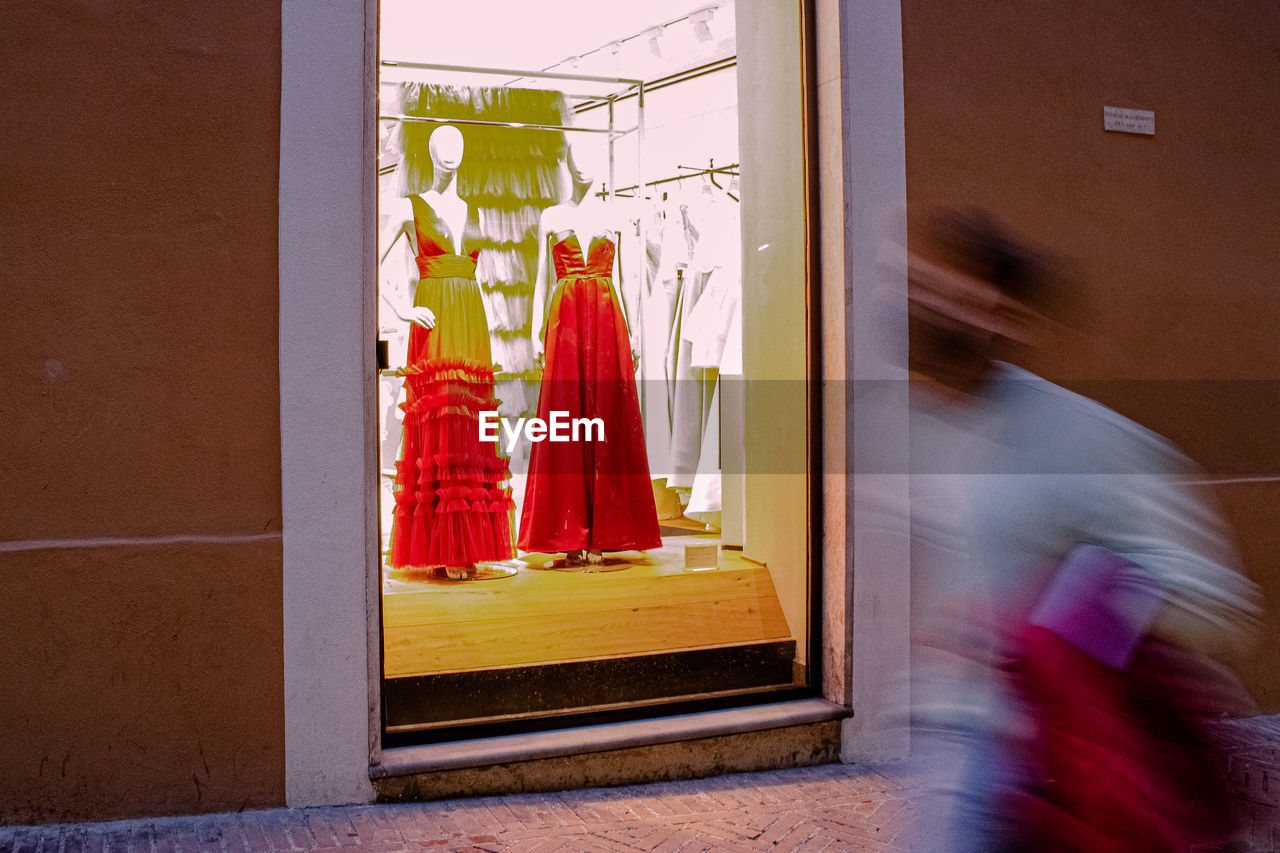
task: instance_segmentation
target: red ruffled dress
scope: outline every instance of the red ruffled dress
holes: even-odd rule
[[[478,413],[496,410],[488,327],[480,290],[475,275],[479,229],[471,211],[462,240],[463,255],[455,254],[448,226],[419,196],[412,196],[420,277],[413,304],[433,310],[436,325],[430,330],[412,324],[405,369],[404,433],[401,457],[397,463],[394,518],[387,562],[392,568],[425,568],[439,566],[468,566],[479,562],[509,559],[513,554],[510,519],[513,506],[510,490],[502,486],[509,476],[507,460],[498,454],[497,444],[479,441]]]
[[[603,424],[603,441],[597,431],[581,430],[577,441],[540,441],[532,445],[528,484],[521,515],[519,545],[522,550],[549,553],[585,549],[612,550],[646,550],[662,546],[649,469],[627,328],[611,279],[616,245],[606,237],[593,238],[585,254],[575,233],[557,234],[550,252],[557,280],[547,313],[545,369],[539,395],[538,416],[549,424],[553,413],[561,412],[564,419],[599,419]]]

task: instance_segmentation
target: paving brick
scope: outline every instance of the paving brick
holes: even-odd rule
[[[539,799],[526,796],[505,797],[503,803],[524,829],[546,827],[549,823],[543,812],[538,807]],[[555,825],[561,825],[558,820]]]
[[[583,838],[584,842],[589,840],[591,849],[600,853],[634,853],[638,848],[631,843],[631,833],[624,830],[594,832]]]
[[[270,845],[266,842],[266,837],[261,828],[249,814],[241,814],[236,816],[235,826],[239,837],[243,842],[243,847],[232,847],[229,843],[228,850],[238,853],[240,850],[249,851],[270,850]]]
[[[555,832],[536,837],[531,835],[523,838],[507,840],[505,836],[502,841],[510,845],[504,849],[510,853],[546,853],[546,851],[575,850],[581,848],[587,841],[589,834],[575,830],[566,832]]]
[[[489,829],[506,830],[523,830],[529,828],[512,809],[507,798],[503,797],[496,797],[486,800],[484,804],[491,817],[488,825]]]
[[[633,804],[634,809],[648,820],[671,818],[675,813],[661,798],[653,796],[643,796],[636,799]]]
[[[171,850],[172,846],[161,830],[161,837],[157,842],[154,823],[140,822],[133,826],[128,842],[129,850],[135,853],[165,850]]]
[[[433,840],[451,835],[442,831],[432,811],[409,805],[398,805],[382,813],[381,817],[386,819],[375,820],[377,836],[389,845],[398,841],[409,847],[423,840]]]
[[[84,853],[85,847],[85,834],[84,830],[78,827],[74,827],[63,833],[62,853]],[[0,851],[6,849],[0,843]]]
[[[392,806],[363,806],[355,808],[351,820],[359,835],[362,846],[380,850],[402,850],[405,845],[402,837],[390,822],[389,817],[396,807]]]
[[[530,802],[536,804],[530,807],[536,811],[538,819],[537,827],[554,827],[559,828],[584,826],[582,819],[576,812],[557,797],[553,795],[536,799],[530,798]]]
[[[668,828],[653,839],[653,843],[647,848],[651,853],[681,853],[697,842],[697,834],[686,827]]]
[[[237,818],[225,821],[222,830],[222,849],[229,853],[242,853],[253,850],[245,830],[243,821]]]
[[[121,822],[109,825],[102,838],[104,853],[129,853],[129,840],[132,833],[132,824],[128,822]],[[33,853],[35,849],[34,844],[31,849]]]
[[[8,849],[15,853],[35,853],[40,841],[40,830],[35,828],[19,828],[14,830],[12,836],[7,843]]]
[[[86,832],[84,840],[84,853],[103,853],[105,845],[105,831],[101,825],[92,825],[86,828]]]

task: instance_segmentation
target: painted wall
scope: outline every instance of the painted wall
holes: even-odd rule
[[[0,294],[0,434],[0,601],[0,821],[68,820],[279,805],[285,791],[277,260],[281,9],[270,3],[173,4],[117,1],[7,4],[0,98],[0,252],[7,273]],[[1280,166],[1267,152],[1280,120],[1266,95],[1280,71],[1280,7],[1254,2],[1164,4],[1157,13],[1122,1],[905,0],[903,7],[908,199],[917,210],[934,201],[972,201],[1002,212],[1015,227],[1079,260],[1093,308],[1091,334],[1043,367],[1171,437],[1231,482],[1220,489],[1250,570],[1273,592],[1280,583],[1280,490],[1269,393],[1280,371],[1274,332],[1280,297],[1269,282],[1280,261],[1273,225]],[[1104,134],[1100,116],[1104,104],[1156,110],[1154,139]],[[1280,673],[1260,653],[1245,668],[1266,707],[1280,709]]]
[[[904,0],[903,16],[908,202],[916,213],[937,202],[975,203],[998,212],[1016,229],[1076,260],[1083,280],[1089,320],[1084,334],[1044,362],[1043,372],[1102,401],[1172,439],[1223,482],[1217,489],[1236,530],[1247,568],[1275,602],[1280,592],[1280,447],[1275,440],[1280,409],[1280,289],[1275,286],[1280,250],[1276,219],[1280,164],[1273,151],[1280,128],[1274,85],[1280,74],[1280,5],[1244,0],[1142,4],[1117,0],[973,2],[969,0]],[[1280,634],[1271,605],[1262,643],[1242,668],[1258,699],[1270,711],[1280,710],[1280,661],[1271,653]],[[1103,105],[1155,110],[1155,137],[1103,132]]]
[[[284,796],[279,402],[277,344],[277,191],[280,79],[280,6],[261,2],[194,3],[116,2],[6,3],[0,98],[0,256],[5,260],[0,302],[0,435],[0,602],[0,822],[73,820],[278,805]]]

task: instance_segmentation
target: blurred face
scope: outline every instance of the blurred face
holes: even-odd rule
[[[437,167],[449,171],[456,171],[461,162],[463,153],[463,137],[458,128],[448,125],[442,125],[432,133],[429,143],[429,152],[433,162]]]
[[[1005,343],[1032,344],[1038,315],[1024,304],[1010,297],[988,281],[957,268],[932,261],[912,252],[908,257],[908,290],[910,333],[910,357],[912,369],[950,384],[963,384],[980,379]]]

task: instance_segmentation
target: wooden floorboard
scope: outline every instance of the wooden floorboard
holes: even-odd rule
[[[515,577],[465,583],[420,580],[390,573],[384,582],[383,598],[385,675],[393,677],[607,657],[791,638],[767,568],[730,551],[721,551],[718,570],[694,573],[683,570],[683,545],[709,541],[704,537],[670,537],[659,550],[619,555],[632,565],[622,572],[572,573],[538,568],[551,560],[549,555],[526,555]]]

